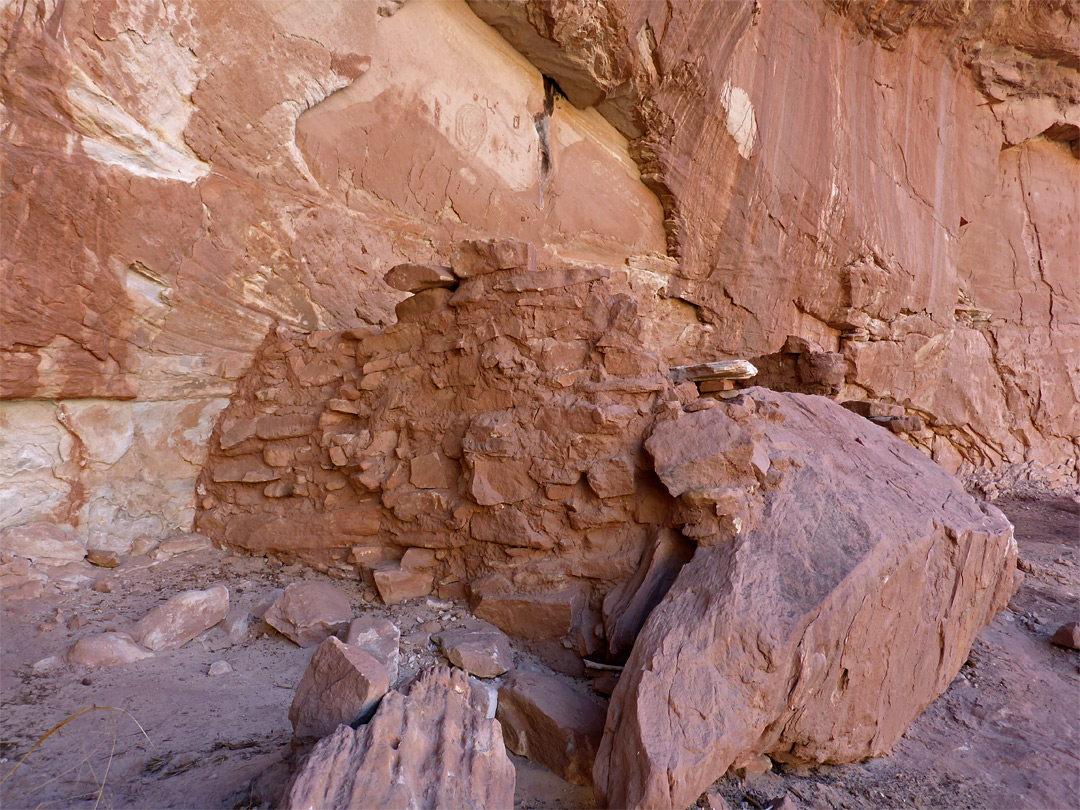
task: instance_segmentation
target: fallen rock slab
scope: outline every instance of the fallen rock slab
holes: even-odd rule
[[[388,619],[373,617],[358,617],[350,623],[346,633],[345,643],[361,649],[370,654],[385,668],[390,685],[395,685],[398,679],[400,651],[400,632],[396,625]]]
[[[517,775],[504,747],[500,723],[487,718],[473,700],[465,672],[440,667],[420,673],[406,694],[394,690],[386,694],[371,722],[357,729],[342,726],[317,744],[288,787],[283,805],[290,810],[385,807],[414,808],[473,808],[480,810],[512,809]]]
[[[115,632],[107,632],[77,641],[68,652],[67,659],[69,663],[92,667],[107,667],[118,666],[153,657],[154,653],[140,646],[127,634]]]
[[[494,678],[506,672],[513,666],[513,652],[508,636],[497,628],[485,622],[476,621],[472,626],[456,628],[442,632],[437,638],[443,653],[452,664],[480,678]]]
[[[605,706],[577,692],[556,676],[516,669],[500,689],[496,716],[502,724],[507,746],[512,752],[540,763],[571,784],[587,785],[591,783],[594,760],[604,731]]]
[[[22,526],[10,527],[0,532],[0,550],[31,560],[42,565],[59,565],[83,560],[87,553],[85,546],[77,541],[73,535],[62,527],[47,523],[35,523]]]
[[[315,652],[298,686],[289,711],[289,718],[297,738],[315,737],[320,738],[330,734],[340,725],[353,725],[359,720],[366,719],[389,689],[388,677],[385,668],[369,652],[347,645],[332,636],[324,641]]]
[[[229,611],[229,591],[224,585],[217,585],[205,590],[191,590],[175,595],[161,605],[154,608],[135,624],[133,636],[141,645],[155,651],[177,649],[224,619]]]
[[[283,593],[266,611],[263,617],[266,623],[302,647],[317,646],[329,636],[338,634],[345,630],[353,614],[347,595],[329,583],[315,581],[294,583],[288,586]]]
[[[754,388],[716,408],[660,422],[647,444],[663,479],[704,541],[644,625],[613,695],[594,772],[597,797],[604,806],[627,808],[680,808],[689,805],[721,774],[767,753],[773,760],[842,763],[886,753],[916,716],[947,688],[967,657],[973,639],[1013,594],[1016,548],[1010,524],[996,508],[973,500],[954,477],[916,450],[828,399]],[[708,481],[707,470],[729,471],[729,479],[746,480],[757,455],[759,484],[745,488],[750,518],[743,530],[719,518],[700,487],[723,487],[725,480]],[[744,447],[743,455],[713,461],[706,451],[732,445]],[[685,431],[698,439],[691,444],[676,438]]]

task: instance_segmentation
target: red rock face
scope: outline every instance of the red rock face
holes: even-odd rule
[[[1077,198],[1080,84],[1075,57],[1080,45],[1074,10],[1066,3],[880,4],[682,3],[676,8],[637,2],[608,3],[592,14],[548,0],[515,3],[475,0],[469,4],[527,56],[627,134],[643,177],[664,203],[669,250],[680,259],[665,286],[665,295],[691,303],[701,318],[716,327],[707,340],[710,350],[751,356],[776,354],[789,334],[812,338],[847,361],[840,383],[844,398],[886,398],[918,412],[929,428],[909,438],[947,466],[1069,458],[1080,429],[1075,319],[1080,238]],[[700,360],[700,353],[686,353],[678,361]]]

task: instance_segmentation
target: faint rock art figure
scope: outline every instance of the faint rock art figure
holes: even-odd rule
[[[482,108],[476,104],[466,103],[457,112],[455,122],[455,136],[460,145],[467,151],[476,152],[487,133],[488,125],[486,114]]]

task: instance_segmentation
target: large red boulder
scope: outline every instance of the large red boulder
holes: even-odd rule
[[[945,690],[964,662],[974,637],[1014,592],[1016,549],[1010,524],[996,508],[972,500],[950,474],[888,432],[825,398],[752,389],[731,403],[659,423],[647,443],[661,477],[683,504],[682,516],[703,542],[642,629],[612,699],[594,771],[595,790],[604,807],[684,808],[726,770],[766,753],[774,759],[842,763],[888,752],[914,718]],[[740,501],[719,481],[697,480],[703,469],[723,470],[734,457],[737,479],[757,476]],[[752,451],[710,464],[701,449],[714,445],[722,453],[734,434],[753,443]]]

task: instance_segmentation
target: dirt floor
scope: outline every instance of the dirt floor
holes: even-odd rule
[[[92,581],[47,588],[43,597],[22,601],[4,600],[0,609],[0,780],[0,805],[7,809],[36,807],[247,808],[265,804],[286,771],[281,764],[290,755],[289,703],[311,653],[255,623],[248,639],[235,644],[217,627],[182,648],[118,668],[92,670],[63,663],[64,654],[77,639],[111,629],[122,630],[173,593],[221,582],[229,587],[232,603],[254,611],[290,582],[323,576],[310,570],[205,550],[157,561],[131,557],[119,569],[97,569],[92,575],[114,577],[120,586],[110,594],[91,590]],[[1025,581],[1010,604],[979,637],[966,664],[945,695],[917,720],[889,757],[842,767],[775,767],[771,773],[742,779],[729,775],[713,786],[733,808],[764,808],[785,794],[800,808],[1039,808],[1046,810],[1080,809],[1080,654],[1050,645],[1049,638],[1060,624],[1080,618],[1080,505],[1069,497],[1000,500],[998,504],[1015,523]],[[461,620],[462,609],[430,599],[390,608],[378,604],[363,584],[338,580],[337,584],[350,595],[356,614],[388,615],[402,630],[402,678],[439,659],[429,636]],[[527,760],[514,757],[518,770],[517,808],[592,808],[590,790],[568,785]],[[211,677],[209,666],[225,660],[233,671]]]

